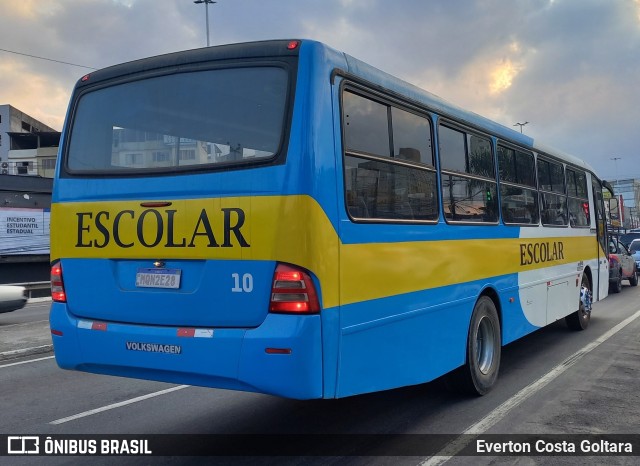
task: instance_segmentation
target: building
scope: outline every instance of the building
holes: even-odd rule
[[[24,283],[45,282],[49,280],[49,221],[53,175],[60,136],[59,132],[10,105],[0,105],[0,283]]]
[[[56,133],[59,141],[59,133],[54,129],[10,105],[4,104],[0,106],[0,163],[6,163],[7,174],[11,172],[10,168],[13,168],[10,163],[9,152],[13,148],[11,146],[14,141],[17,143],[16,149],[19,149],[21,145],[25,145],[32,151],[35,142],[35,148],[44,147],[51,143],[51,138],[45,136],[42,138],[36,136],[40,133],[52,133],[54,139]],[[31,134],[31,137],[21,141],[15,139],[14,136],[19,134]],[[25,162],[21,158],[18,162]]]
[[[39,131],[26,133],[22,132],[17,133],[13,132],[8,133],[9,139],[9,143],[8,160],[0,162],[0,173],[12,175],[28,175],[52,178],[54,174],[60,137],[60,132]]]

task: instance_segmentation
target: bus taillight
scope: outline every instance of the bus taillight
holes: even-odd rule
[[[53,301],[65,303],[66,301],[66,294],[64,288],[64,283],[62,273],[62,269],[59,261],[53,264],[51,268],[51,296]]]
[[[318,299],[314,284],[308,273],[301,269],[287,264],[278,264],[274,274],[269,311],[275,313],[311,314],[319,312],[320,308]]]

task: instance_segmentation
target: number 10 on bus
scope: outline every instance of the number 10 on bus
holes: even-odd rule
[[[253,276],[248,273],[243,274],[241,278],[239,273],[233,273],[232,278],[234,282],[234,287],[230,290],[235,293],[243,293],[241,292],[249,293],[253,291]]]

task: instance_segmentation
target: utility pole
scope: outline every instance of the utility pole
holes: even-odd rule
[[[214,4],[218,2],[211,0],[194,0],[194,4],[205,4],[206,27],[206,31],[207,47],[211,46],[210,45],[209,23],[208,6],[210,4]]]
[[[520,131],[522,134],[523,130],[523,126],[527,125],[529,122],[527,121],[523,123],[516,123],[512,126],[520,126]]]
[[[611,157],[610,160],[613,160],[615,165],[615,190],[613,191],[617,191],[618,189],[618,166],[617,161],[622,159],[620,158],[622,157]]]

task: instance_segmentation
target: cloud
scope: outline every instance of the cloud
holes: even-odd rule
[[[43,122],[54,129],[61,130],[63,125],[64,113],[61,109],[66,109],[69,98],[69,89],[65,86],[51,82],[47,75],[31,73],[19,60],[2,60],[0,64],[0,86],[5,94],[13,96],[11,101],[7,103],[18,109]],[[19,74],[21,78],[18,82],[10,77]],[[39,99],[33,99],[36,95]]]
[[[283,38],[310,38],[319,40],[462,106],[511,127],[517,121],[530,121],[524,132],[546,143],[586,159],[605,177],[612,176],[609,160],[611,152],[628,159],[636,152],[635,135],[638,131],[640,92],[640,0],[611,2],[599,0],[463,0],[397,1],[363,0],[280,0],[276,2],[221,0],[209,7],[212,44]],[[27,0],[5,3],[0,20],[0,38],[3,48],[97,68],[147,56],[205,46],[205,8],[190,1],[118,0]],[[1,53],[0,102],[12,104],[58,128],[73,85],[86,69]]]

